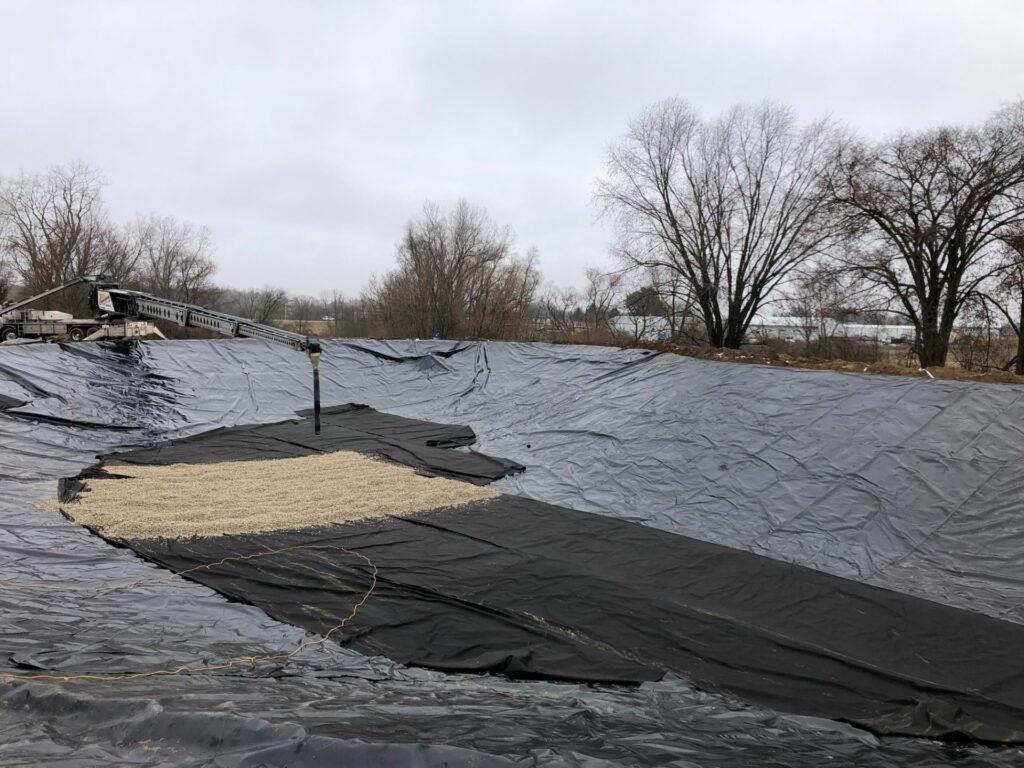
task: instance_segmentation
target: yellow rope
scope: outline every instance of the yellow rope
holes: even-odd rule
[[[376,591],[378,570],[373,561],[362,553],[339,546],[327,544],[301,544],[252,554],[227,557],[215,562],[197,566],[162,577],[142,580],[109,587],[88,588],[78,587],[62,587],[44,583],[0,582],[2,586],[14,589],[89,592],[103,594],[119,590],[142,587],[179,577],[199,570],[212,568],[231,562],[249,560],[301,549],[333,549],[362,559],[371,569],[371,585],[347,616],[327,631],[320,639],[303,641],[289,652],[267,655],[239,657],[221,663],[198,667],[183,666],[171,669],[159,669],[136,673],[116,674],[75,674],[67,675],[45,674],[18,674],[0,673],[0,681],[42,681],[65,682],[79,681],[108,682],[128,681],[158,676],[169,676],[185,674],[199,674],[225,670],[240,666],[252,666],[259,662],[274,662],[290,660],[306,648],[323,645],[337,632],[346,626]]]

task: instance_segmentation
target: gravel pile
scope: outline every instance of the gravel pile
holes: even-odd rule
[[[108,537],[125,539],[202,537],[292,529],[400,515],[461,505],[498,496],[496,492],[464,482],[418,475],[414,470],[352,452],[344,451],[298,458],[158,466],[117,466],[113,471],[128,478],[90,479],[75,501],[60,506],[74,521],[99,529]]]

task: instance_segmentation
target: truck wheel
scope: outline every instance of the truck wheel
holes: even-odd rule
[[[73,327],[69,332],[69,337],[71,341],[77,342],[81,341],[85,338],[86,334],[85,329],[78,327]]]
[[[18,334],[16,329],[11,327],[4,327],[0,333],[0,341],[10,341],[18,338]]]

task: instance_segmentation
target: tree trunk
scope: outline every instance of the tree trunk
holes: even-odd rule
[[[713,348],[720,348],[727,346],[726,341],[726,329],[719,320],[711,306],[709,301],[704,300],[700,302],[707,338],[708,345]]]
[[[1024,375],[1024,297],[1022,297],[1020,311],[1020,315],[1018,323],[1017,346],[1017,353],[1015,371],[1016,375]]]
[[[735,349],[740,349],[744,338],[744,335],[739,330],[734,328],[731,325],[723,340],[722,346],[726,348]]]
[[[919,324],[918,345],[918,355],[921,368],[926,368],[934,366],[941,367],[945,365],[948,351],[949,339],[951,334],[953,313],[948,302],[940,308],[938,300],[922,301]]]
[[[949,339],[949,334],[942,331],[933,325],[930,327],[926,325],[921,330],[918,352],[919,360],[922,369],[934,366],[944,366],[947,358]]]

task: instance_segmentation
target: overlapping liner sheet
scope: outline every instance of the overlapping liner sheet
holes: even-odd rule
[[[274,617],[325,635],[375,581],[373,597],[335,639],[361,651],[433,669],[588,682],[642,683],[673,672],[712,690],[725,690],[787,712],[845,720],[881,733],[1024,742],[1024,627],[771,559],[639,525],[510,495],[448,509],[339,526],[191,539],[136,539],[124,543],[148,559],[264,610]],[[360,408],[339,408],[325,414],[323,433],[314,438],[311,421],[222,430],[151,450],[113,456],[125,463],[233,462],[264,453],[273,457],[305,455],[311,450],[392,448],[403,436],[412,465],[424,467],[418,448],[425,436],[445,430]],[[450,474],[445,458],[458,467],[466,455],[449,451],[433,458],[432,470]],[[371,555],[374,569],[349,554],[352,550]],[[495,469],[511,469],[509,463],[494,461]]]
[[[647,524],[756,551],[1020,622],[1020,507],[1021,391],[1015,388],[743,367],[606,349],[546,345],[346,342],[328,344],[325,386],[327,402],[363,402],[393,413],[474,427],[481,451],[523,463],[528,469],[495,485],[601,514],[634,516]],[[436,673],[393,664],[330,644],[276,669],[130,681],[117,685],[13,683],[2,688],[0,759],[90,765],[132,761],[142,765],[219,764],[314,764],[342,758],[421,764],[734,764],[1015,765],[1024,757],[1018,749],[874,736],[830,721],[786,715],[693,689],[673,677],[636,688],[611,688]],[[160,573],[34,504],[54,498],[54,478],[75,475],[99,454],[234,424],[283,420],[308,404],[308,377],[300,355],[257,342],[150,343],[127,355],[107,345],[49,345],[1,351],[0,393],[27,403],[0,415],[0,579],[52,583],[55,590],[0,592],[0,664],[16,670],[127,671],[291,648],[303,633],[188,582],[173,580],[98,596],[59,588],[99,586]],[[814,548],[800,532],[816,532],[823,545]],[[874,499],[865,510],[850,488]],[[753,483],[751,466],[760,466],[764,476]]]
[[[151,448],[105,455],[106,465],[115,462],[138,465],[195,464],[223,461],[271,460],[279,458],[293,458],[343,450],[377,455],[434,475],[447,477],[479,485],[487,485],[509,474],[524,470],[520,464],[471,451],[454,451],[453,448],[469,448],[476,440],[474,432],[463,425],[443,425],[381,413],[364,405],[344,404],[322,409],[322,433],[315,434],[310,411],[300,410],[295,418],[264,425],[216,429],[193,437],[163,442]],[[316,483],[317,477],[311,477],[308,482]]]

